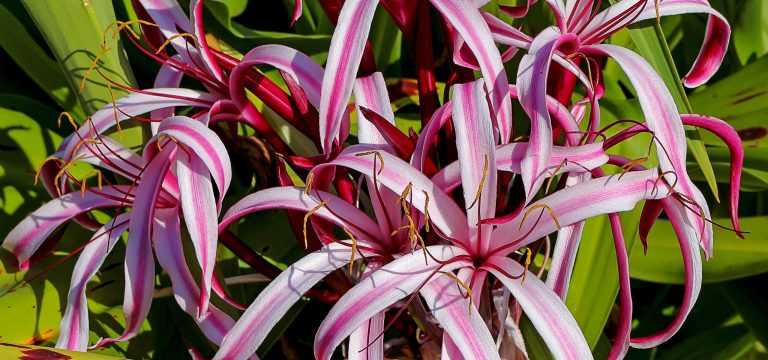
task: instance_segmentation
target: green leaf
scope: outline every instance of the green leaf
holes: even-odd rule
[[[741,223],[744,230],[751,233],[745,234],[745,239],[738,238],[733,232],[715,227],[714,232],[714,245],[713,258],[703,263],[703,282],[710,283],[741,278],[761,273],[768,271],[768,249],[765,245],[765,240],[768,235],[768,229],[765,225],[768,221],[768,217],[742,217]],[[648,254],[644,255],[639,243],[635,245],[630,260],[632,277],[647,281],[670,284],[684,284],[684,269],[677,239],[669,222],[664,220],[658,220],[650,233],[648,243]],[[729,219],[715,219],[716,223],[729,224]]]
[[[718,285],[723,295],[737,312],[740,314],[745,324],[763,345],[768,344],[768,299],[765,298],[763,291],[768,283],[768,278],[764,275],[726,282]]]
[[[768,4],[763,0],[745,0],[738,14],[737,22],[733,26],[733,41],[735,50],[738,57],[742,64],[748,63],[753,56],[759,57],[765,55],[768,51],[768,27],[764,25],[768,22]]]
[[[257,45],[270,44],[280,44],[292,47],[309,54],[314,54],[322,52],[327,52],[327,49],[330,44],[330,35],[326,34],[300,34],[284,32],[256,30],[245,26],[233,20],[238,14],[234,5],[239,1],[225,0],[209,0],[204,3],[218,23],[222,26],[232,35],[233,39],[228,39],[231,44],[239,49],[249,49]]]
[[[532,323],[527,316],[523,316],[519,324],[520,330],[525,341],[526,351],[530,359],[537,360],[548,360],[553,358],[546,344],[536,330]]]
[[[752,348],[754,342],[754,338],[747,327],[740,324],[706,330],[695,336],[686,339],[673,347],[660,352],[659,360],[692,360],[705,358],[708,359],[737,359]]]
[[[42,204],[47,197],[45,190],[34,185],[34,176],[36,171],[42,164],[48,154],[53,152],[62,139],[60,135],[49,129],[55,126],[56,112],[45,105],[30,99],[14,95],[0,94],[0,158],[0,183],[3,184],[0,194],[0,234],[5,234],[24,216]]]
[[[84,360],[100,360],[119,359],[119,357],[108,356],[91,352],[75,352],[37,346],[6,343],[0,343],[0,358],[9,359],[61,359]]]
[[[101,73],[118,83],[131,85],[135,83],[120,42],[107,33],[108,27],[115,24],[115,16],[111,1],[58,0],[52,1],[22,0],[24,6],[45,39],[53,54],[64,71],[71,90],[77,95],[81,106],[87,114],[94,112],[124,92],[107,87],[107,82],[94,70],[89,71],[95,61],[98,65]]]
[[[19,17],[25,15],[20,4],[0,3],[0,45],[19,67],[61,107],[80,116],[84,115],[73,92],[69,87],[65,77],[55,60],[51,59],[45,51],[39,46],[20,20],[12,14],[15,10]]]

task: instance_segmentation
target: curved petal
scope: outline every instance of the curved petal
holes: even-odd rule
[[[445,276],[438,276],[423,287],[420,292],[435,318],[440,324],[444,330],[444,342],[446,334],[450,339],[450,343],[459,350],[464,359],[500,359],[494,340],[484,320],[481,316],[476,307],[471,305],[466,295],[460,291],[456,281]]]
[[[204,163],[199,158],[180,153],[176,165],[176,171],[180,193],[181,206],[186,226],[202,273],[201,278],[199,296],[199,313],[195,315],[200,320],[207,312],[212,284],[213,273],[216,257],[218,226],[217,206],[209,173]]]
[[[373,244],[378,244],[383,237],[379,230],[378,225],[363,212],[342,199],[332,194],[313,190],[311,195],[306,194],[305,189],[294,187],[276,187],[259,191],[245,197],[232,206],[223,217],[219,226],[221,231],[235,221],[249,214],[260,211],[275,209],[289,209],[309,212],[315,209],[312,216],[318,216],[331,222],[345,229],[357,238],[366,240]],[[325,206],[317,207],[324,202]]]
[[[177,147],[173,144],[168,144],[150,161],[136,190],[136,195],[130,218],[129,235],[125,257],[125,286],[123,308],[125,320],[125,328],[122,334],[116,338],[102,338],[94,347],[101,347],[116,342],[129,340],[137,334],[149,311],[151,305],[154,286],[155,266],[153,259],[151,241],[154,216],[156,208],[156,200],[159,194],[166,174],[177,151]]]
[[[383,333],[385,330],[385,313],[381,312],[376,314],[353,332],[350,336],[349,343],[348,360],[384,360],[384,342]]]
[[[584,221],[580,221],[573,224],[561,228],[558,232],[552,257],[551,265],[546,280],[546,284],[565,302],[571,277],[584,227]],[[566,187],[573,186],[590,178],[590,174],[570,175],[566,181]]]
[[[433,256],[425,258],[425,254],[419,251],[404,256],[378,269],[347,292],[340,298],[324,319],[317,331],[315,340],[314,353],[317,359],[328,360],[337,346],[359,326],[376,314],[388,308],[396,302],[416,292],[422,286],[433,278],[437,271],[449,271],[462,267],[471,266],[466,253],[456,247],[436,245],[426,248]]]
[[[531,37],[520,30],[512,26],[488,12],[482,11],[481,14],[488,25],[494,40],[498,43],[522,49],[528,49],[533,39]]]
[[[684,124],[699,127],[711,132],[725,142],[730,152],[731,169],[730,176],[730,215],[732,224],[738,235],[742,237],[739,221],[738,212],[741,177],[744,161],[744,150],[741,139],[735,129],[729,124],[722,120],[713,117],[689,114],[684,114],[681,116]]]
[[[531,129],[529,137],[529,146],[521,164],[522,179],[526,193],[526,202],[528,202],[538,190],[544,179],[542,173],[545,169],[551,152],[552,144],[552,128],[547,103],[547,78],[553,55],[559,47],[576,42],[575,36],[568,34],[562,36],[555,27],[549,27],[534,38],[527,55],[522,58],[518,69],[517,80],[520,102],[523,108],[531,119]]]
[[[128,187],[124,186],[106,186],[100,190],[92,189],[82,193],[77,191],[66,194],[52,200],[42,206],[23,219],[8,233],[3,242],[2,246],[15,255],[22,268],[26,266],[29,259],[37,250],[51,233],[60,225],[78,215],[97,208],[112,208],[126,205],[132,198],[127,195]]]
[[[554,146],[547,167],[546,178],[563,173],[582,173],[600,167],[608,161],[608,157],[602,147],[602,142],[576,146]],[[516,142],[496,147],[496,166],[499,171],[505,171],[519,174],[521,162],[526,152],[528,144],[524,142]],[[437,187],[447,193],[452,191],[461,184],[460,172],[458,160],[445,167],[431,178]]]
[[[686,213],[686,220],[700,229],[699,233],[700,241],[705,252],[710,257],[712,250],[712,225],[704,219],[710,219],[707,203],[703,196],[690,179],[686,169],[686,156],[687,148],[682,121],[673,99],[660,77],[644,59],[635,53],[624,48],[612,45],[598,45],[588,47],[582,50],[609,56],[614,59],[627,75],[636,90],[641,107],[645,116],[648,129],[654,134],[660,168],[669,184],[676,184],[675,189],[690,201],[695,203]]]
[[[539,200],[525,208],[516,219],[499,225],[494,233],[494,240],[498,243],[495,251],[505,253],[522,247],[560,228],[594,216],[631,210],[640,200],[665,198],[670,195],[664,185],[659,182],[660,176],[657,169],[642,171],[636,171],[620,175],[606,176],[589,180],[556,192]]]
[[[174,61],[183,61],[180,55],[174,55],[160,67],[155,77],[153,85],[154,88],[176,88],[180,87],[181,82],[184,76],[184,72],[176,66],[171,63]],[[169,107],[151,112],[150,117],[156,120],[161,120],[174,115],[174,107]],[[153,135],[157,133],[157,130],[160,124],[160,121],[154,121],[149,124]]]
[[[468,231],[466,217],[463,212],[450,197],[439,189],[424,175],[402,160],[378,148],[369,146],[355,145],[347,148],[332,161],[315,167],[312,172],[319,172],[326,168],[334,166],[342,166],[359,172],[365,175],[373,174],[374,168],[377,172],[376,178],[381,184],[397,194],[403,194],[406,189],[410,189],[408,198],[410,203],[423,214],[428,213],[431,221],[444,235],[460,243],[466,243]]]
[[[685,272],[685,280],[682,304],[672,322],[664,329],[651,335],[631,339],[631,347],[644,349],[656,347],[671,338],[682,326],[698,297],[701,288],[702,278],[702,262],[698,247],[698,229],[690,225],[685,218],[687,212],[684,206],[672,199],[662,199],[664,211],[668,217],[678,239],[682,254]]]
[[[142,170],[145,165],[144,159],[134,152],[111,138],[105,136],[101,138],[96,142],[83,143],[77,150],[72,158],[76,159],[107,170],[120,175],[129,180],[134,180],[139,178]]]
[[[97,133],[100,134],[110,129],[121,121],[160,109],[182,106],[205,107],[211,106],[215,100],[213,95],[195,90],[179,88],[155,88],[131,94],[119,99],[113,104],[109,104],[92,115],[89,121],[80,127],[76,133],[67,137],[57,151],[58,157],[68,161],[71,157],[73,150],[77,148],[82,139],[93,139]]]
[[[608,214],[615,249],[619,278],[619,301],[620,311],[617,322],[616,331],[608,358],[609,359],[623,359],[629,349],[630,343],[630,335],[632,324],[633,303],[631,293],[629,261],[620,218],[618,213]]]
[[[430,120],[422,130],[415,145],[413,154],[411,158],[410,163],[413,167],[420,171],[425,171],[428,162],[428,157],[433,145],[436,144],[438,132],[451,117],[452,104],[448,101],[435,111]]]
[[[524,281],[508,277],[508,275],[517,275],[527,271],[522,265],[506,257],[494,257],[489,259],[486,268],[507,287],[535,327],[555,359],[571,359],[580,360],[593,358],[591,351],[577,323],[562,301],[543,283],[533,274],[528,274]]]
[[[321,88],[324,72],[323,68],[307,55],[295,49],[281,45],[262,45],[249,51],[232,71],[230,75],[230,93],[239,94],[243,96],[232,96],[233,99],[245,99],[244,90],[239,81],[245,71],[256,65],[269,65],[292,77],[295,82],[301,87],[310,103],[317,108],[321,105]]]
[[[357,107],[368,109],[376,113],[391,124],[395,125],[395,117],[392,108],[387,90],[386,83],[381,72],[376,72],[368,76],[362,77],[355,80],[354,89],[355,102]],[[360,143],[369,144],[385,145],[387,142],[379,132],[376,126],[369,121],[365,116],[358,116],[358,138]]]
[[[469,2],[458,0],[431,0],[432,4],[455,29],[471,50],[478,62],[486,85],[486,90],[490,95],[491,105],[498,129],[501,143],[508,143],[512,133],[512,105],[507,89],[509,84],[500,54],[493,41],[490,29],[475,6]]]
[[[640,21],[654,19],[658,16],[667,16],[694,13],[701,13],[709,15],[703,42],[696,60],[683,80],[684,84],[688,87],[696,87],[708,81],[720,67],[727,52],[731,31],[730,26],[724,16],[711,7],[707,0],[662,0],[658,2],[658,13],[655,1],[648,1],[636,17],[630,17],[620,22],[611,22],[616,16],[636,4],[636,0],[623,0],[596,15],[585,29],[584,33],[589,33],[610,23],[611,32]]]
[[[163,121],[159,129],[158,136],[163,135],[171,137],[183,144],[198,158],[204,163],[217,185],[219,199],[217,204],[219,209],[230,184],[232,176],[232,170],[230,161],[227,150],[218,135],[201,123],[191,118],[180,116],[174,116]]]
[[[359,110],[363,108],[373,111],[390,124],[395,125],[395,119],[390,102],[384,78],[380,71],[371,75],[359,78],[355,81],[354,90],[355,101],[358,108],[358,141],[363,144],[388,145],[389,143],[374,124],[366,118],[365,113]],[[376,183],[374,177],[368,175],[366,178],[373,209],[383,234],[389,234],[400,226],[400,209],[397,201],[398,196],[391,191]]]
[[[176,51],[188,64],[196,64],[190,59],[198,59],[197,49],[193,45],[188,43],[187,39],[178,35],[181,33],[186,33],[190,34],[195,30],[177,0],[138,0],[157,26],[163,35],[170,43]]]
[[[342,6],[330,45],[326,67],[326,71],[323,76],[319,114],[319,123],[321,142],[323,151],[327,153],[331,150],[332,142],[337,139],[348,100],[352,92],[354,80],[362,58],[363,52],[375,11],[379,0],[360,0],[345,2]]]
[[[120,214],[98,230],[83,249],[72,272],[69,290],[67,297],[67,306],[60,323],[59,336],[55,347],[75,351],[86,351],[88,346],[89,332],[89,323],[86,290],[87,284],[100,268],[106,258],[111,252],[120,237],[128,227],[129,214]]]
[[[215,79],[223,82],[225,79],[221,68],[215,60],[215,56],[209,47],[205,32],[203,21],[203,0],[190,0],[190,20],[197,43],[200,59],[210,75],[211,73]]]
[[[453,107],[452,116],[456,138],[457,152],[468,224],[470,244],[481,253],[487,251],[490,240],[491,227],[478,224],[481,219],[495,217],[497,194],[497,175],[493,127],[483,90],[483,84],[480,79],[470,83],[457,84],[452,87],[451,96]],[[476,210],[471,208],[477,206]]]
[[[325,246],[321,249],[306,256],[290,266],[277,277],[270,282],[243,314],[231,330],[225,337],[214,359],[245,359],[254,354],[269,332],[303,294],[330,273],[348,264],[352,254],[352,248],[347,244],[333,243]]]
[[[220,344],[225,335],[235,323],[233,319],[213,305],[202,311],[200,305],[201,292],[188,268],[184,255],[183,247],[181,242],[178,209],[162,209],[157,212],[154,224],[153,243],[157,259],[160,265],[170,278],[175,299],[181,308],[191,316],[197,319],[198,325],[206,337],[216,344]]]

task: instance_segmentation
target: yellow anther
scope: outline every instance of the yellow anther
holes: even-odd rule
[[[195,45],[197,41],[197,40],[195,36],[192,34],[184,32],[185,33],[178,33],[171,36],[161,44],[155,52],[155,54],[159,54],[174,40],[178,38],[184,38],[191,39],[191,40]]]
[[[356,238],[346,227],[342,227],[342,229],[349,237],[352,242],[352,250],[350,255],[349,268],[349,273],[351,276],[354,272],[354,268],[355,256],[358,250],[357,249],[357,242]]]
[[[80,127],[79,126],[74,118],[69,112],[65,111],[64,111],[59,114],[59,115],[57,119],[57,125],[60,129],[62,121],[62,118],[66,119],[71,126],[76,130]]]
[[[483,189],[487,180],[489,169],[489,160],[486,154],[484,157],[482,177],[481,178],[473,200],[471,204],[466,208],[469,209],[473,208],[480,200]]]
[[[104,46],[94,58],[91,62],[88,68],[83,75],[79,88],[81,92],[85,90],[86,82],[93,71],[98,67],[99,67],[99,63],[102,57],[106,55],[111,49]]]
[[[75,162],[74,160],[69,160],[71,161],[66,162],[57,173],[54,179],[53,183],[55,184],[58,196],[62,195],[61,191],[61,187],[59,186],[59,182],[61,177],[66,174],[68,174],[67,171],[70,167],[72,167]]]
[[[531,206],[526,210],[520,223],[519,229],[521,229],[527,218],[534,210],[538,209],[542,209],[542,211],[547,211],[550,216],[553,220],[558,230],[561,228],[560,224],[555,214],[553,209],[549,206],[543,203],[539,203]]]
[[[311,216],[322,208],[326,206],[326,203],[327,202],[323,201],[311,209],[304,215],[303,222],[303,231],[304,243],[305,249],[309,249],[308,248],[307,224],[310,217]]]
[[[565,157],[561,163],[553,170],[555,171],[551,172],[547,184],[545,188],[545,194],[548,194],[550,190],[551,186],[551,185],[556,174],[566,165],[568,161]]]
[[[621,166],[622,171],[619,177],[620,180],[623,176],[623,175],[630,171],[636,166],[640,165],[644,163],[648,160],[648,156],[644,156],[639,158],[628,161],[627,163]]]
[[[459,278],[454,274],[450,272],[444,271],[438,271],[440,273],[447,276],[456,283],[459,288],[464,290],[464,294],[461,295],[465,298],[469,300],[469,306],[468,310],[471,309],[472,303],[473,302],[472,297],[472,291],[470,286],[465,282]]]
[[[521,283],[525,281],[527,273],[531,263],[532,263],[532,253],[531,249],[526,247],[525,249],[526,251],[526,256],[524,264],[525,271],[523,273],[522,280],[521,278]]]
[[[46,163],[50,161],[56,161],[60,163],[64,163],[61,159],[53,157],[47,157],[43,162],[36,172],[34,178],[34,185],[38,185],[40,175]]]
[[[84,176],[80,181],[81,194],[84,195],[87,185],[87,179],[95,175],[97,178],[97,185],[99,190],[102,190],[103,179],[103,175],[101,171],[97,169],[94,169]]]
[[[314,172],[309,172],[309,173],[306,180],[305,191],[304,190],[305,195],[309,195],[312,187],[315,174]]]
[[[374,155],[373,173],[374,177],[376,175],[380,175],[384,168],[384,159],[380,152],[378,151],[368,151],[364,152],[357,153],[354,155],[359,157],[361,156]],[[380,163],[380,166],[377,171],[377,167],[376,163],[377,159]]]

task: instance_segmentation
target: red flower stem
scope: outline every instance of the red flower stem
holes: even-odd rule
[[[422,125],[426,125],[439,105],[434,68],[435,61],[432,47],[433,43],[429,7],[427,1],[419,1],[418,7],[416,39],[414,44],[415,50],[415,61],[417,69],[418,86]]]

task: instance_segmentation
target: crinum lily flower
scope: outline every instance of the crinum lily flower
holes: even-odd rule
[[[318,330],[315,342],[315,357],[327,360],[342,341],[350,336],[350,357],[381,358],[380,342],[385,312],[404,299],[420,295],[444,330],[443,351],[448,357],[499,358],[492,335],[476,308],[486,282],[497,279],[509,290],[531,320],[556,357],[579,359],[592,357],[577,325],[558,295],[520,263],[509,257],[547,234],[590,217],[630,210],[641,200],[670,198],[674,192],[658,169],[586,180],[530,203],[517,216],[496,222],[496,171],[519,172],[528,143],[513,143],[496,147],[492,121],[481,80],[452,87],[452,102],[437,111],[429,124],[443,124],[451,117],[457,134],[458,162],[447,166],[431,179],[420,171],[421,157],[431,142],[425,136],[441,126],[424,129],[409,164],[392,153],[389,146],[362,144],[348,147],[332,160],[313,169],[317,177],[335,167],[344,167],[365,175],[376,220],[334,195],[316,190],[287,187],[270,189],[252,194],[233,206],[222,219],[221,230],[243,216],[258,211],[283,208],[307,211],[309,215],[323,218],[343,228],[351,239],[326,243],[323,248],[294,263],[271,283],[249,307],[226,337],[216,358],[243,358],[254,353],[272,327],[304,293],[330,273],[363,258],[371,267],[331,310]],[[554,149],[547,178],[559,173],[588,173],[608,161],[600,143]],[[439,239],[431,245],[415,234],[430,228]],[[464,209],[447,193],[462,184]],[[400,214],[387,213],[387,206],[405,202]],[[394,203],[382,203],[382,199],[399,193]],[[364,88],[367,79],[363,78],[357,88]],[[457,282],[467,289],[466,293],[456,286]],[[619,339],[623,348],[629,333],[625,339]],[[366,95],[356,93],[356,100]]]
[[[196,91],[173,89],[157,94],[140,93],[129,96],[94,114],[90,120],[66,140],[40,171],[45,186],[57,197],[24,219],[5,238],[2,246],[14,253],[23,269],[49,235],[62,223],[96,209],[118,209],[123,211],[98,230],[83,249],[72,276],[67,308],[61,323],[61,335],[56,346],[84,351],[88,341],[88,320],[84,286],[99,268],[122,233],[129,230],[125,263],[125,295],[123,307],[127,325],[122,335],[115,339],[103,339],[96,346],[129,339],[136,335],[151,306],[154,283],[153,245],[159,262],[172,279],[174,292],[181,307],[197,319],[204,333],[214,342],[219,342],[233,321],[226,314],[209,303],[211,288],[229,300],[215,283],[213,273],[217,242],[217,220],[222,200],[231,180],[231,167],[225,147],[216,134],[203,123],[209,118],[171,117],[162,121],[157,132],[145,146],[140,156],[102,133],[115,125],[115,111],[119,111],[117,122],[151,111],[174,106],[210,106],[211,96]],[[125,179],[122,184],[86,188],[85,180],[78,180],[69,174],[68,167],[81,160]],[[179,219],[183,215],[202,273],[199,283],[192,277],[184,259],[180,241]],[[73,184],[82,190],[67,192]]]

